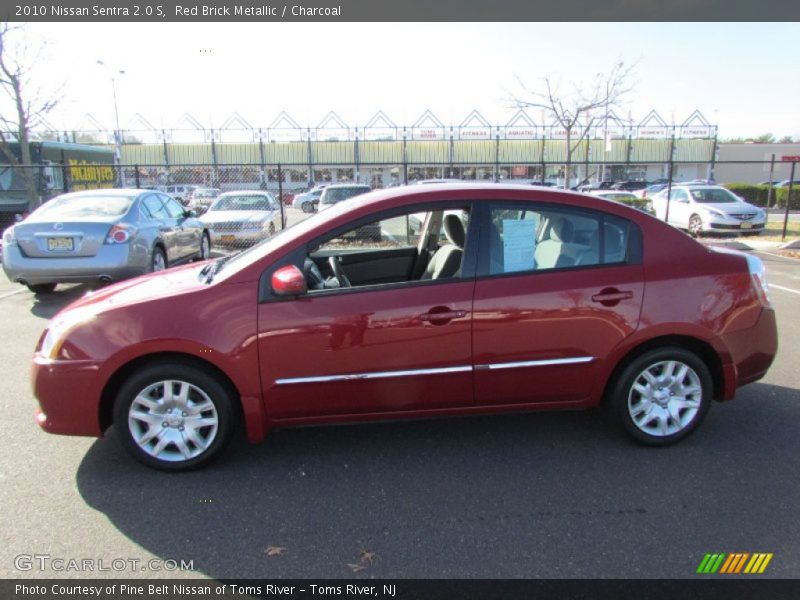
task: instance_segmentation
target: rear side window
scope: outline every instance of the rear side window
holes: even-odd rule
[[[499,274],[569,268],[579,268],[598,265],[623,263],[628,260],[633,228],[632,224],[624,219],[591,211],[567,211],[555,208],[538,208],[496,207],[491,209],[488,246],[488,274]]]
[[[154,219],[166,219],[170,217],[163,204],[157,195],[151,194],[144,199],[142,203],[147,214]]]

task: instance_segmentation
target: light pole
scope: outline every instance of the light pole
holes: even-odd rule
[[[96,64],[102,66],[108,70],[111,78],[114,109],[115,121],[115,130],[114,134],[115,146],[115,153],[114,157],[115,163],[115,167],[117,171],[117,180],[120,187],[125,187],[125,181],[123,171],[121,165],[121,152],[122,136],[119,123],[119,118],[116,88],[116,76],[125,74],[125,70],[115,70],[110,68],[101,60],[97,60]]]

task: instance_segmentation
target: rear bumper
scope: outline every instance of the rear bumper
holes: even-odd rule
[[[91,283],[99,281],[103,276],[115,281],[144,274],[147,270],[147,264],[131,264],[129,244],[118,245],[103,245],[97,255],[90,257],[36,258],[24,256],[18,246],[6,246],[2,256],[4,273],[12,281],[32,284],[47,283]]]
[[[732,363],[726,374],[726,388],[723,400],[732,399],[737,387],[759,380],[765,375],[772,364],[778,349],[777,328],[774,309],[764,307],[755,325],[751,328],[723,335],[722,339],[724,344],[730,352]]]
[[[57,434],[100,437],[102,433],[100,423],[100,392],[95,389],[100,362],[92,361],[51,361],[36,355],[33,360],[31,379],[34,394],[39,403],[40,409],[36,411],[36,422],[45,432]]]

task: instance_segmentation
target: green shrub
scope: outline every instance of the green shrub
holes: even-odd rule
[[[773,189],[771,196],[769,196],[770,186],[764,185],[757,185],[745,183],[730,183],[723,186],[738,196],[743,198],[748,202],[754,205],[766,208],[768,197],[770,198],[770,204],[774,207],[776,200],[776,190]]]

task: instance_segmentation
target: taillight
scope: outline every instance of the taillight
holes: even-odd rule
[[[3,242],[7,245],[11,246],[17,244],[15,233],[13,227],[9,227],[3,234]]]
[[[766,268],[762,260],[754,255],[748,254],[746,255],[748,267],[753,285],[756,292],[763,305],[767,307],[771,307],[771,301],[769,295]]]
[[[134,226],[126,224],[118,224],[111,227],[107,235],[105,242],[107,244],[122,244],[127,243],[137,230]]]

